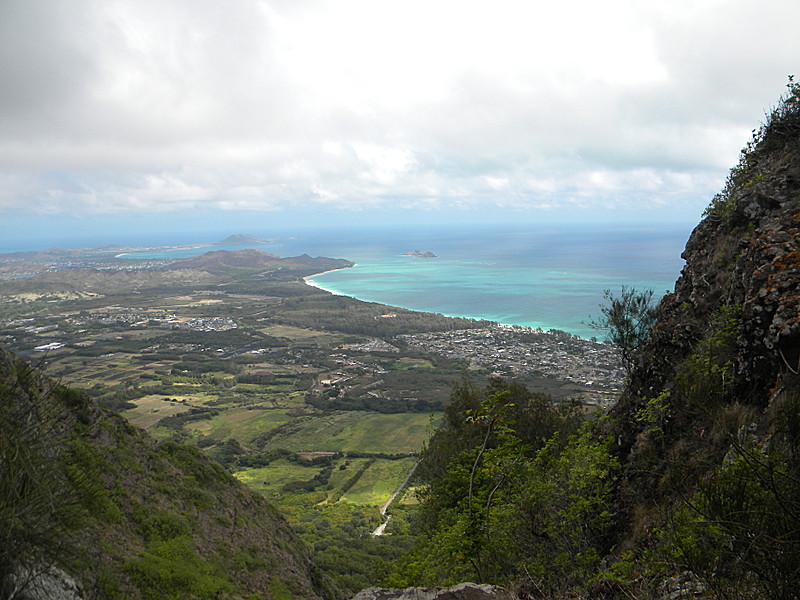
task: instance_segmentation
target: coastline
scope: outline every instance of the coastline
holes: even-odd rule
[[[340,296],[363,302],[368,302],[384,306],[388,309],[398,308],[418,312],[441,315],[444,317],[470,319],[487,322],[491,324],[489,328],[496,331],[519,332],[528,332],[556,339],[560,339],[560,334],[564,333],[576,339],[589,344],[603,344],[600,342],[596,342],[570,331],[551,327],[546,329],[540,326],[536,326],[507,323],[486,318],[463,315],[453,315],[394,304],[388,304],[371,300],[366,300],[347,294],[330,290],[313,281],[315,276],[342,270],[340,269],[328,269],[330,270],[303,277],[303,282],[312,287],[335,296]],[[469,328],[462,331],[474,331]],[[476,331],[484,331],[482,328]],[[345,269],[350,267],[341,267]]]
[[[518,228],[492,227],[475,232],[456,227],[442,231],[413,231],[378,228],[318,232],[304,240],[289,242],[289,235],[273,251],[285,257],[305,253],[322,256],[358,256],[356,271],[320,278],[328,269],[301,279],[310,286],[331,294],[417,311],[482,320],[543,330],[559,329],[588,339],[598,334],[583,323],[597,312],[603,289],[617,289],[619,285],[670,291],[680,268],[679,261],[663,257],[678,255],[685,242],[683,232],[643,229],[630,232],[616,228],[591,228],[576,238],[574,231],[526,225]],[[130,247],[114,248],[118,264],[135,258],[153,260],[170,259],[228,247],[223,245],[185,244],[176,239],[168,250],[191,246],[205,246],[196,250],[182,250],[153,254],[129,253]],[[415,261],[401,254],[410,247],[432,248],[443,258],[432,261]],[[619,256],[639,257],[620,266]]]
[[[396,304],[390,304],[373,300],[367,300],[353,295],[340,292],[326,288],[313,280],[313,278],[323,274],[357,266],[357,262],[350,267],[344,267],[333,269],[307,276],[302,278],[305,284],[335,296],[340,296],[349,298],[363,302],[378,304],[385,306],[389,309],[396,308],[418,312],[433,314],[439,314],[445,317],[456,318],[464,318],[488,321],[496,325],[506,327],[521,327],[516,325],[507,325],[499,322],[472,316],[454,315],[431,311],[422,310],[418,308],[409,307]]]
[[[135,255],[139,254],[159,252],[166,253],[184,250],[192,250],[210,247],[221,244],[221,242],[205,242],[196,244],[176,245],[154,246],[132,247],[113,257],[117,259],[126,259],[141,260]],[[170,257],[164,257],[162,258],[170,259]]]
[[[526,330],[534,332],[539,332],[550,333],[543,330],[525,325],[507,324],[497,321],[472,316],[456,315],[451,315],[443,313],[438,313],[400,305],[392,304],[388,304],[371,300],[365,300],[356,296],[343,293],[328,289],[317,283],[313,279],[314,277],[346,268],[351,267],[344,267],[337,269],[332,269],[312,275],[306,276],[302,278],[305,284],[335,296],[340,296],[349,298],[363,302],[368,302],[385,306],[389,309],[398,308],[400,309],[432,314],[439,314],[445,317],[454,318],[462,318],[473,319],[477,321],[485,321],[490,323],[495,327],[502,329],[515,330]]]
[[[351,266],[332,269],[306,276],[302,278],[304,282],[311,287],[324,291],[333,295],[339,296],[352,297],[326,288],[314,281],[313,278],[318,276],[348,268],[352,268],[357,266],[357,263],[353,263]],[[353,297],[354,299],[358,298]]]
[[[330,248],[314,248],[314,252],[330,256],[358,255],[358,270],[326,278],[312,277],[306,281],[317,288],[341,296],[412,310],[545,330],[556,329],[588,340],[599,335],[584,323],[598,313],[605,289],[618,290],[620,286],[655,290],[659,297],[672,289],[682,266],[676,258],[685,244],[684,233],[671,228],[655,230],[646,228],[631,231],[608,228],[590,229],[586,235],[574,237],[575,231],[523,227],[510,231],[506,228],[493,228],[469,238],[446,232],[434,237],[428,234],[380,237],[378,231]],[[436,248],[441,259],[415,261],[401,252],[407,247]]]
[[[588,341],[596,334],[581,328],[568,327],[555,325],[535,319],[531,320],[517,318],[522,315],[510,314],[493,314],[489,311],[478,314],[460,311],[451,312],[429,307],[411,306],[404,303],[393,302],[384,298],[372,298],[351,293],[334,290],[329,288],[314,279],[320,275],[349,268],[344,267],[331,269],[302,278],[305,284],[335,296],[347,297],[355,300],[383,305],[389,308],[393,308],[440,315],[452,318],[463,318],[489,322],[501,327],[518,328],[535,332],[540,331],[548,332],[552,330],[563,332],[575,337]],[[369,270],[371,265],[367,265],[367,273]],[[352,267],[359,266],[355,262]]]
[[[314,281],[313,278],[323,274],[344,269],[350,267],[343,267],[338,269],[333,269],[307,276],[302,278],[305,284],[335,296],[347,297],[355,300],[383,305],[389,309],[396,308],[418,312],[443,315],[443,317],[472,319],[478,321],[485,321],[490,323],[497,328],[513,330],[525,330],[533,332],[550,333],[551,328],[563,332],[588,342],[589,338],[567,330],[563,330],[553,327],[547,327],[540,325],[505,323],[499,320],[479,316],[459,314],[450,314],[401,305],[402,304],[390,304],[375,300],[364,299],[354,295],[336,291],[327,288]]]

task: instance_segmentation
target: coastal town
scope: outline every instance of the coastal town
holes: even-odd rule
[[[612,346],[580,338],[558,330],[547,331],[511,326],[498,325],[487,328],[416,334],[406,334],[399,336],[410,348],[468,361],[471,367],[489,369],[498,375],[517,376],[527,373],[534,373],[570,381],[606,393],[617,393],[621,386],[623,374],[618,354]]]
[[[377,338],[367,343],[342,345],[329,358],[334,361],[336,368],[320,374],[310,392],[321,397],[358,397],[366,394],[373,398],[386,400],[385,377],[388,371],[373,359],[363,359],[363,353],[398,354],[417,353],[421,356],[436,355],[465,364],[469,369],[487,372],[494,377],[523,380],[531,376],[541,377],[574,384],[564,397],[579,398],[588,406],[606,407],[617,398],[624,376],[616,350],[610,345],[580,338],[558,330],[545,331],[520,327],[494,325],[487,328],[459,330],[444,332],[397,335],[393,345]],[[411,359],[405,359],[409,365],[415,362]]]

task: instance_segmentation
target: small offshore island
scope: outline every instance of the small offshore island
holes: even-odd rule
[[[435,258],[437,257],[433,252],[427,251],[423,253],[418,250],[412,250],[414,251],[409,251],[402,254],[402,256],[408,256],[418,258]]]

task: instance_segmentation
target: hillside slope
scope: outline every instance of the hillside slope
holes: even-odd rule
[[[755,408],[762,418],[774,413],[765,412],[796,386],[796,376],[800,368],[800,115],[795,88],[788,101],[794,110],[772,117],[743,152],[740,163],[732,171],[724,190],[714,199],[704,219],[692,233],[682,257],[687,261],[673,293],[665,296],[658,309],[658,322],[641,352],[624,396],[611,413],[620,424],[620,444],[623,455],[636,451],[636,438],[647,426],[635,416],[649,401],[665,393],[670,397],[675,428],[705,427],[701,413],[713,412],[715,407],[739,403]]]
[[[612,410],[609,428],[615,439],[613,450],[623,463],[617,496],[619,536],[616,554],[626,549],[652,548],[656,534],[659,546],[675,557],[675,568],[691,569],[717,597],[735,592],[742,598],[796,598],[800,571],[800,508],[796,501],[800,488],[800,240],[800,87],[790,81],[789,92],[743,151],[722,192],[716,196],[683,251],[686,264],[672,294],[667,295],[658,306],[658,320],[640,354],[622,398]]]
[[[224,273],[232,269],[253,269],[276,270],[282,269],[297,270],[305,268],[311,273],[317,273],[327,270],[344,268],[353,266],[352,262],[342,259],[322,257],[312,257],[306,254],[298,256],[282,258],[276,255],[253,249],[245,249],[236,251],[221,250],[208,252],[198,256],[179,260],[172,265],[172,269],[181,270],[199,270],[214,273]]]
[[[335,595],[311,562],[306,548],[273,507],[195,449],[173,443],[159,444],[118,416],[96,406],[82,394],[56,384],[11,355],[0,351],[0,538],[0,597],[10,598],[28,582],[25,576],[56,565],[78,581],[84,598],[319,598]]]

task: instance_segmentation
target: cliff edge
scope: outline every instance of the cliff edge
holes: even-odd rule
[[[656,517],[646,504],[665,506],[671,498],[686,498],[719,476],[737,457],[745,457],[750,447],[769,455],[771,442],[796,435],[787,418],[800,396],[800,168],[800,88],[790,80],[789,91],[743,151],[738,165],[732,169],[723,191],[716,196],[682,252],[686,263],[673,292],[661,300],[656,324],[638,357],[623,395],[611,412],[616,451],[624,466],[620,495],[621,502],[620,527],[628,530],[627,544],[637,544]]]

